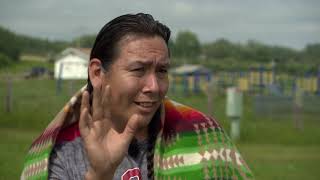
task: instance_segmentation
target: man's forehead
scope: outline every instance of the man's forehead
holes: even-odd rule
[[[125,38],[119,42],[119,47],[120,53],[123,53],[123,55],[129,54],[146,53],[162,53],[166,54],[168,53],[168,49],[167,45],[163,39],[164,38],[162,38],[158,36],[153,37],[135,36],[130,36],[126,38]]]
[[[120,48],[118,59],[116,60],[120,60],[119,64],[159,64],[164,65],[169,64],[169,59],[168,48],[164,41],[164,40],[159,37],[132,37],[128,39],[123,41],[122,40],[121,50]]]

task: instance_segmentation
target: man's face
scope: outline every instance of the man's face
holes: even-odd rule
[[[153,37],[129,37],[119,42],[119,54],[110,67],[107,72],[104,84],[109,84],[111,91],[110,104],[111,116],[114,123],[119,128],[123,128],[128,119],[134,114],[140,114],[143,118],[143,123],[140,128],[147,127],[151,119],[160,105],[168,90],[168,78],[169,58],[167,45],[163,39],[157,36]]]

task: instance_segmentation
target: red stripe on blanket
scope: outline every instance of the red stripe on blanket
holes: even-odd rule
[[[71,141],[78,137],[80,137],[80,134],[78,122],[77,120],[76,122],[64,128],[59,132],[56,142],[57,144],[67,141]]]
[[[166,112],[165,117],[165,125],[164,134],[170,134],[173,132],[169,132],[173,130],[178,133],[180,132],[184,132],[193,131],[195,130],[194,124],[198,124],[202,123],[206,128],[212,127],[217,128],[221,126],[213,119],[208,117],[196,110],[192,108],[185,106],[176,106],[169,101],[165,101],[165,108]]]

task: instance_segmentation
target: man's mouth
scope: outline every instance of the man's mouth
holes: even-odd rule
[[[144,108],[151,108],[158,102],[155,101],[153,102],[136,102],[134,103]]]

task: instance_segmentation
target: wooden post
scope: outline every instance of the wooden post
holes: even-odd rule
[[[213,115],[213,81],[210,76],[212,75],[210,73],[208,76],[208,83],[206,91],[207,99],[207,112],[209,117],[212,117]]]
[[[69,94],[72,96],[74,93],[74,80],[70,80],[69,83]]]
[[[61,92],[62,88],[62,79],[63,67],[63,63],[61,63],[59,67],[58,80],[57,78],[56,89],[56,93],[58,96]]]
[[[184,88],[183,86],[184,91],[184,95],[187,96],[189,93],[189,87],[188,76],[189,75],[185,74],[183,76],[183,81],[184,85],[183,83]]]
[[[6,112],[11,112],[12,110],[12,80],[8,75],[7,78],[7,91],[5,99],[5,108]]]
[[[320,97],[320,66],[318,67],[317,80],[317,93]]]
[[[294,127],[297,129],[302,131],[303,129],[303,119],[301,115],[302,114],[303,100],[303,91],[297,87],[296,86],[295,93],[293,107],[293,113]]]
[[[265,71],[263,65],[260,65],[259,70],[259,94],[262,95],[263,94],[264,82],[264,75]]]

